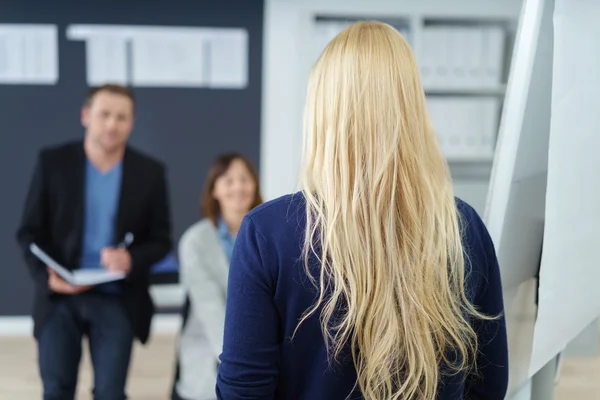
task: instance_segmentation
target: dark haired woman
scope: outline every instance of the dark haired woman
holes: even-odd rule
[[[201,212],[204,218],[187,229],[179,243],[180,281],[187,294],[186,307],[184,313],[184,323],[180,337],[177,375],[173,393],[173,400],[206,400],[215,398],[215,386],[218,357],[222,349],[222,344],[229,261],[237,233],[244,217],[248,211],[262,203],[257,174],[252,164],[240,154],[227,154],[217,157],[210,168],[201,203]]]

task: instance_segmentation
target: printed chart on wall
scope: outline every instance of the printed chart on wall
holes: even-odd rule
[[[236,28],[159,27],[122,25],[111,26],[85,25],[69,25],[66,34],[69,39],[86,41],[87,75],[88,85],[97,85],[107,82],[118,82],[139,87],[182,87],[186,88],[205,87],[216,89],[245,89],[248,81],[248,30]]]
[[[598,132],[600,128],[600,100],[597,95],[597,89],[600,85],[600,52],[590,45],[589,38],[600,37],[600,28],[596,17],[600,12],[600,3],[595,0],[555,0],[554,23],[554,62],[552,104],[544,244],[540,275],[539,308],[535,329],[533,352],[530,373],[536,372],[566,347],[570,341],[600,314],[600,292],[598,288],[600,273],[597,248],[600,229],[600,187],[598,183],[600,136]]]
[[[58,80],[58,30],[56,25],[46,24],[0,24],[0,84],[12,84],[55,85]]]
[[[136,98],[135,125],[130,141],[131,146],[161,161],[166,166],[173,231],[173,251],[153,268],[152,283],[176,283],[178,279],[177,244],[182,233],[200,218],[198,202],[210,164],[217,155],[226,152],[241,152],[259,168],[263,18],[264,0],[213,0],[198,2],[171,0],[167,7],[164,3],[134,0],[118,3],[94,2],[76,5],[60,0],[51,4],[45,0],[2,0],[0,19],[0,108],[2,112],[2,134],[0,138],[0,179],[15,195],[5,197],[0,212],[0,250],[4,258],[3,279],[0,283],[0,315],[25,315],[30,312],[33,293],[31,280],[15,239],[15,235],[37,155],[44,148],[83,138],[85,132],[80,121],[81,106],[90,87],[112,82],[131,87]]]

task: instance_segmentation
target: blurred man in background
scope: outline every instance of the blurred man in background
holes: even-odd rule
[[[127,144],[134,123],[134,97],[130,89],[115,85],[104,85],[89,92],[80,116],[85,130],[85,139],[40,151],[24,207],[22,221],[17,236],[35,284],[34,318],[34,334],[38,342],[38,358],[45,400],[74,399],[84,334],[88,337],[94,373],[94,398],[98,400],[126,399],[125,389],[133,340],[136,336],[143,344],[148,338],[154,307],[148,291],[150,267],[167,254],[171,247],[171,228],[165,170],[161,163],[131,148]],[[33,256],[29,249],[32,242],[68,269],[105,269],[124,273],[126,279],[94,286],[78,286],[70,284]]]

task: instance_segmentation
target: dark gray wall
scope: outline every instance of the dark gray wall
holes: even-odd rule
[[[88,1],[2,0],[0,4],[0,23],[53,23],[59,26],[59,59],[60,77],[57,86],[0,85],[0,180],[2,187],[0,214],[0,253],[2,257],[0,287],[0,315],[24,315],[30,312],[32,286],[14,237],[19,221],[23,202],[37,153],[41,147],[83,137],[83,131],[79,122],[80,107],[86,91],[85,42],[66,40],[65,29],[68,24],[126,24],[182,26],[245,27],[249,33],[249,86],[243,90],[145,88],[135,89],[138,101],[136,126],[132,138],[132,145],[163,160],[168,168],[174,230],[174,239],[178,239],[184,229],[197,219],[198,199],[209,164],[218,153],[231,150],[240,151],[249,156],[258,166],[260,141],[261,67],[262,52],[263,0],[180,0],[162,1],[134,0],[92,2]]]

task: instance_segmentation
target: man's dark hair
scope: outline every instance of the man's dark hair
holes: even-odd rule
[[[100,92],[107,92],[124,96],[130,99],[133,105],[135,106],[135,98],[133,92],[130,88],[121,85],[113,84],[104,84],[104,85],[91,88],[88,92],[86,96],[84,106],[89,107],[95,96]]]

